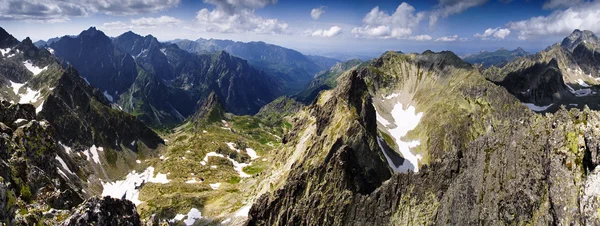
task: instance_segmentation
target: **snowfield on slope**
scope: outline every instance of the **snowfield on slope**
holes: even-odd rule
[[[538,106],[532,103],[522,103],[526,106],[533,111],[534,111],[538,112],[547,110],[547,109],[553,105],[554,104],[552,104],[545,106]]]
[[[130,172],[126,177],[125,180],[116,181],[114,182],[102,183],[103,189],[102,196],[110,196],[114,198],[120,198],[125,197],[125,199],[132,201],[135,205],[139,205],[141,202],[139,199],[139,190],[143,183],[156,183],[165,184],[171,182],[167,178],[167,174],[158,173],[154,177],[154,167],[148,167],[144,172],[138,173],[134,171]]]
[[[393,101],[395,102],[391,111],[389,114],[393,120],[386,120],[383,116],[376,112],[377,121],[384,126],[387,131],[394,139],[399,151],[404,159],[409,162],[408,165],[405,161],[402,165],[396,166],[389,155],[384,151],[385,156],[392,169],[397,172],[406,172],[412,168],[414,169],[414,172],[418,172],[418,162],[421,158],[421,156],[413,154],[410,149],[420,145],[420,141],[416,140],[405,142],[402,139],[407,133],[417,127],[424,113],[417,113],[415,108],[410,105],[404,108],[403,104],[397,101],[401,94],[392,94],[384,98],[383,102]],[[382,150],[381,140],[377,140]],[[377,105],[373,107],[377,109]]]
[[[35,75],[34,76],[38,75],[39,74],[43,71],[47,69],[47,66],[43,68],[40,68],[36,66],[35,67],[31,61],[24,61],[23,63],[26,68],[31,72]]]

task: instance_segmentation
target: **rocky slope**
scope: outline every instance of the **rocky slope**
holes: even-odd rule
[[[600,108],[597,103],[600,99],[597,86],[599,82],[598,66],[600,62],[596,62],[596,50],[598,46],[598,38],[590,31],[575,30],[572,34],[565,38],[562,43],[556,44],[532,56],[517,59],[500,68],[493,66],[484,70],[483,74],[490,80],[500,84],[522,101],[530,106],[532,110],[540,112],[556,112],[562,104],[568,108],[577,108],[582,109],[584,105],[595,110]]]
[[[283,138],[285,145],[277,153],[277,161],[259,189],[265,193],[251,207],[249,225],[292,225],[315,224],[339,225],[508,224],[600,224],[594,209],[598,206],[597,195],[593,190],[597,173],[592,170],[595,166],[598,142],[593,139],[600,114],[589,110],[562,110],[545,116],[534,114],[503,88],[488,81],[474,68],[450,52],[414,54],[402,54],[390,52],[370,64],[345,74],[337,88],[323,92],[310,107],[296,115],[293,131]],[[397,172],[398,166],[388,155],[392,151],[404,158],[400,167],[412,162],[409,155],[420,156],[408,171]],[[408,125],[408,120],[417,117],[416,124]],[[398,130],[406,130],[396,140]],[[398,116],[405,120],[396,121]]]
[[[164,141],[154,132],[133,116],[119,110],[117,105],[112,104],[102,92],[93,88],[71,67],[64,69],[52,54],[53,49],[37,49],[28,37],[25,41],[13,43],[4,49],[0,58],[0,89],[7,91],[0,93],[0,99],[3,99],[0,109],[0,127],[2,131],[0,146],[1,183],[0,200],[1,205],[0,222],[12,225],[18,224],[31,225],[41,224],[54,225],[61,223],[77,205],[92,196],[102,194],[105,183],[121,177],[135,167],[135,161],[141,156],[151,156],[155,150],[162,148]],[[80,220],[76,224],[85,225],[93,222],[85,222]],[[98,213],[99,218],[107,217],[102,213]],[[119,201],[116,205],[128,205]]]
[[[21,224],[32,225],[44,222],[54,222],[59,221],[62,214],[81,203],[87,195],[83,189],[84,185],[68,167],[65,162],[74,162],[66,153],[66,150],[54,139],[55,132],[52,126],[46,120],[35,120],[35,108],[31,105],[16,105],[3,101],[0,105],[0,129],[0,170],[0,222],[10,225],[16,225]],[[52,213],[44,213],[44,211],[51,208],[59,210]]]

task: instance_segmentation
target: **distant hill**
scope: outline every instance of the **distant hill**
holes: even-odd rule
[[[462,59],[465,61],[472,64],[479,64],[485,67],[494,66],[502,66],[515,59],[519,57],[524,57],[530,54],[520,47],[512,51],[502,48],[493,52],[483,51],[479,53],[466,56]]]

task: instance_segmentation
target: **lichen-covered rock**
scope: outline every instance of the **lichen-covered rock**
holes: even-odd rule
[[[597,221],[599,200],[594,187],[594,168],[598,161],[598,144],[595,138],[600,122],[600,113],[586,109],[559,109],[555,114],[535,115],[505,90],[484,79],[477,70],[459,62],[451,53],[426,53],[421,55],[388,53],[368,66],[342,76],[336,90],[322,92],[314,103],[296,116],[294,130],[284,137],[285,142],[278,165],[289,166],[289,171],[282,167],[272,171],[286,176],[279,176],[279,180],[269,181],[271,188],[256,201],[250,211],[249,225],[475,225],[594,225]],[[387,166],[385,159],[374,158],[369,153],[381,153],[376,144],[377,126],[375,113],[370,104],[370,98],[399,92],[424,115],[415,129],[409,133],[410,139],[419,139],[422,143],[414,149],[428,158],[421,163],[418,173],[397,173],[390,177],[380,173],[371,174],[369,180],[360,180],[360,174],[370,167]]]
[[[63,222],[62,225],[67,226],[102,225],[129,226],[136,226],[141,225],[141,222],[135,206],[131,201],[118,199],[108,197],[100,198],[99,196],[91,198],[74,210],[70,217]]]

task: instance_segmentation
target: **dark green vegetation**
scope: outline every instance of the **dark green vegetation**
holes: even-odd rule
[[[464,57],[463,60],[469,63],[474,64],[482,65],[483,67],[487,67],[494,66],[501,67],[514,60],[520,57],[526,57],[530,54],[521,48],[518,48],[514,50],[507,50],[502,48],[493,52],[484,51],[474,54],[469,55]]]

